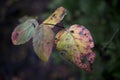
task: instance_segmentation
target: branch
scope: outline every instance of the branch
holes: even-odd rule
[[[108,47],[115,37],[119,31],[119,27],[114,33],[110,39],[102,49],[102,51],[106,51]]]

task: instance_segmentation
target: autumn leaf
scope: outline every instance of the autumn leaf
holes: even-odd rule
[[[65,8],[61,7],[56,10],[55,11],[55,12],[44,21],[42,22],[44,23],[40,24],[37,28],[36,26],[35,32],[33,36],[33,46],[35,51],[38,56],[42,61],[47,62],[49,58],[52,51],[53,44],[54,38],[54,34],[51,28],[52,28],[58,23],[62,20],[66,13],[66,12]]]
[[[52,28],[63,19],[66,14],[66,9],[63,7],[59,7],[59,8],[55,10],[56,11],[51,14],[53,15],[51,15],[45,20],[44,20],[42,24],[47,24],[43,26],[48,26]]]
[[[94,43],[91,35],[88,29],[87,30],[84,26],[80,25],[71,25],[69,29],[65,29],[61,31],[56,34],[56,41],[55,41],[57,49],[62,52],[63,52],[63,56],[67,59],[75,64],[79,67],[88,71],[91,71],[92,70],[91,65],[92,64],[93,64],[95,56],[94,52],[90,49],[94,47]]]
[[[38,22],[34,19],[27,19],[26,21],[16,27],[12,33],[12,38],[11,36],[12,42],[14,45],[18,45],[23,44],[31,39],[34,33],[34,27],[38,26]]]
[[[48,26],[43,27],[45,26],[43,25],[41,25],[35,29],[35,33],[33,37],[33,46],[35,51],[38,56],[42,61],[47,62],[49,58],[52,51],[53,44],[54,38],[54,34],[50,27]]]

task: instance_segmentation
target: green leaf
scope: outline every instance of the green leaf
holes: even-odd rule
[[[47,62],[51,54],[53,45],[54,38],[54,34],[50,27],[48,26],[41,25],[35,29],[35,32],[33,38],[33,46],[35,51],[38,56],[42,61]]]
[[[14,45],[18,45],[23,44],[31,39],[33,35],[34,31],[34,27],[38,26],[38,22],[34,19],[29,19],[27,20],[23,23],[17,26],[12,33],[12,38],[11,36],[12,42]]]

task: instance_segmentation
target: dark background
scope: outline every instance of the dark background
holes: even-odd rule
[[[120,30],[119,32],[120,26],[120,5],[119,7],[120,0],[0,0],[0,80],[120,80]],[[51,57],[48,63],[43,63],[37,56],[33,50],[32,43],[31,41],[25,44],[18,46],[14,46],[11,41],[11,34],[13,30],[19,23],[19,19],[20,19],[24,16],[29,16],[33,17],[38,16],[40,21],[42,21],[50,15],[56,8],[60,7],[61,5],[67,9],[67,15],[62,22],[63,27],[68,27],[73,24],[80,24],[86,26],[90,31],[93,36],[95,44],[95,46],[94,50],[96,54],[96,57],[95,62],[93,66],[93,72],[89,73],[81,69],[80,69],[73,64],[70,63],[63,58],[62,59],[61,55],[55,50],[54,49]]]

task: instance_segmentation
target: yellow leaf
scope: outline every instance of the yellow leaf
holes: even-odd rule
[[[64,17],[66,14],[66,9],[63,7],[59,7],[59,8],[55,10],[55,12],[51,15],[44,21],[43,22],[42,24],[48,24],[44,26],[48,26],[52,28],[55,26],[53,25],[55,25],[61,21]]]

